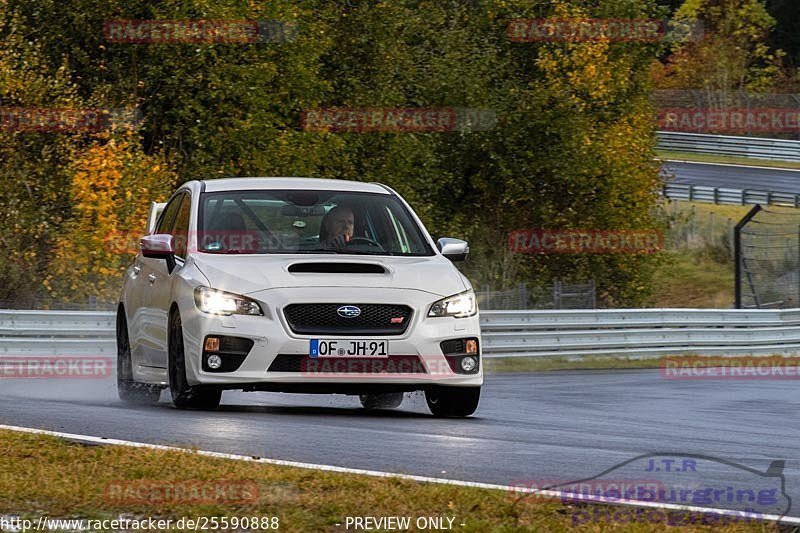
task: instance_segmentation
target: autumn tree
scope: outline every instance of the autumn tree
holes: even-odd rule
[[[109,137],[106,142],[92,146],[77,155],[69,167],[71,182],[69,190],[72,208],[72,212],[55,242],[48,275],[43,282],[52,297],[57,300],[69,301],[82,294],[94,296],[100,302],[114,303],[119,294],[123,273],[138,250],[138,238],[146,233],[146,221],[151,201],[163,201],[168,197],[176,177],[161,156],[142,154],[139,139],[130,131]]]
[[[729,94],[736,91],[764,92],[773,88],[780,80],[782,73],[781,59],[784,52],[769,48],[769,35],[776,23],[775,19],[769,14],[762,0],[686,0],[675,14],[675,19],[689,23],[698,21],[703,29],[702,37],[677,43],[666,65],[660,84],[661,88],[676,88],[701,89],[716,107],[724,107],[730,102]]]
[[[69,213],[69,201],[64,191],[68,189],[69,179],[66,165],[83,143],[84,134],[73,132],[57,133],[20,128],[14,109],[70,108],[81,105],[82,100],[68,70],[62,63],[50,63],[40,44],[28,37],[15,16],[0,5],[0,28],[3,32],[3,41],[0,47],[0,100],[4,109],[0,127],[0,247],[0,301],[10,305],[30,305],[36,297],[43,277],[49,266],[51,247]]]
[[[434,235],[462,236],[472,241],[472,260],[463,267],[479,287],[503,288],[518,282],[546,284],[556,277],[575,280],[595,278],[607,304],[632,305],[642,301],[652,257],[617,254],[586,256],[517,256],[506,249],[508,231],[523,228],[636,229],[652,227],[658,180],[652,154],[654,122],[648,99],[647,71],[660,49],[658,44],[629,42],[522,43],[509,40],[507,26],[514,19],[550,17],[651,18],[663,15],[653,0],[500,1],[338,2],[329,1],[248,3],[233,1],[140,2],[75,0],[6,0],[23,34],[33,36],[49,73],[62,64],[66,79],[86,104],[110,107],[138,106],[142,113],[141,142],[93,138],[60,170],[64,185],[61,253],[68,253],[71,242],[88,251],[105,231],[121,225],[118,183],[128,174],[138,175],[165,159],[176,172],[178,181],[248,175],[301,175],[388,183],[409,199]],[[109,19],[215,19],[285,20],[298,26],[297,39],[283,43],[187,43],[138,45],[107,42],[101,28]],[[322,107],[471,108],[494,113],[497,124],[481,131],[344,133],[304,131],[300,118],[304,110]],[[112,278],[121,264],[100,252],[80,264],[77,279],[105,298],[113,283],[90,277],[100,268]],[[72,286],[57,286],[57,271],[50,271],[53,294],[68,296]],[[102,233],[92,233],[97,219],[103,221]],[[88,186],[94,178],[101,180],[96,191]]]

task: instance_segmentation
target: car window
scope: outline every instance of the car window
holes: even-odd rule
[[[158,220],[154,233],[157,234],[171,233],[171,229],[174,219],[179,207],[183,195],[181,194],[173,197],[171,201],[164,208]]]
[[[387,194],[342,192],[336,191],[279,191],[234,191],[202,194],[200,202],[198,244],[199,251],[210,253],[340,253],[374,255],[434,255],[421,230],[405,207],[396,196]]]
[[[406,231],[401,220],[400,220],[394,215],[390,206],[386,206],[386,213],[392,225],[394,231],[394,235],[402,252],[408,252],[410,248]]]
[[[191,199],[189,194],[181,194],[182,198],[172,228],[169,233],[173,234],[176,257],[185,259],[187,250],[188,233],[191,207]]]

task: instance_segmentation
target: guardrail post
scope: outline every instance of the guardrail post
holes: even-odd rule
[[[741,229],[763,208],[757,203],[734,227],[734,241],[735,271],[735,309],[742,309],[741,280],[742,276],[741,237]]]
[[[527,309],[527,288],[525,283],[520,283],[518,287],[519,293],[520,309]]]

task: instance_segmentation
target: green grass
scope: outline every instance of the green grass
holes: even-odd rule
[[[653,291],[651,307],[666,308],[730,308],[734,302],[734,273],[733,260],[726,264],[719,263],[701,251],[667,252],[664,264],[656,271],[652,281]]]
[[[414,520],[421,516],[446,516],[454,518],[454,531],[473,532],[500,531],[615,531],[638,532],[661,531],[778,531],[773,524],[744,523],[707,526],[700,524],[678,528],[664,523],[617,523],[602,517],[573,527],[573,513],[588,509],[587,504],[515,498],[509,492],[331,472],[214,458],[187,452],[140,449],[117,446],[87,446],[47,436],[0,430],[0,514],[36,519],[42,515],[57,518],[113,519],[123,515],[128,518],[234,517],[279,516],[281,531],[343,531],[346,516],[410,516]],[[110,484],[162,481],[189,482],[208,486],[221,481],[250,483],[258,488],[247,501],[238,503],[184,503],[172,501],[121,501],[105,496]],[[591,505],[591,509],[615,511],[613,507]],[[493,452],[486,449],[487,461]]]
[[[700,154],[689,152],[671,151],[659,150],[657,153],[658,158],[664,160],[670,159],[675,160],[684,160],[689,161],[740,165],[751,166],[759,166],[794,169],[800,169],[800,162],[767,160],[751,158],[705,154]]]
[[[490,358],[484,359],[484,369],[486,373],[541,372],[561,370],[619,369],[636,369],[659,368],[660,358],[633,358],[622,356],[599,356],[569,357],[549,356],[547,357],[518,357]]]
[[[691,364],[696,361],[702,361],[707,366],[731,366],[741,366],[745,367],[753,364],[754,357],[748,356],[703,356],[694,354],[658,357],[633,358],[621,355],[617,356],[549,357],[518,357],[490,358],[484,360],[484,369],[487,374],[495,374],[529,372],[544,372],[566,370],[659,369],[666,357],[672,362],[678,361],[682,364]],[[786,357],[779,355],[757,357],[758,363],[763,364],[772,360],[777,361],[787,361]]]

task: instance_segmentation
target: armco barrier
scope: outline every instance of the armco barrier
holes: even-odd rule
[[[800,354],[800,309],[768,310],[687,309],[624,309],[620,310],[554,310],[485,311],[481,313],[484,357],[507,357],[617,355],[639,357],[681,354],[734,355]],[[115,321],[113,312],[0,310],[0,355],[102,355],[113,356],[116,352],[114,336]]]
[[[754,190],[725,188],[685,184],[668,183],[662,187],[662,195],[672,200],[679,200],[730,205],[771,205],[800,208],[800,194]]]
[[[785,161],[800,161],[800,141],[755,137],[746,137],[658,131],[658,148],[664,150],[761,159]]]

